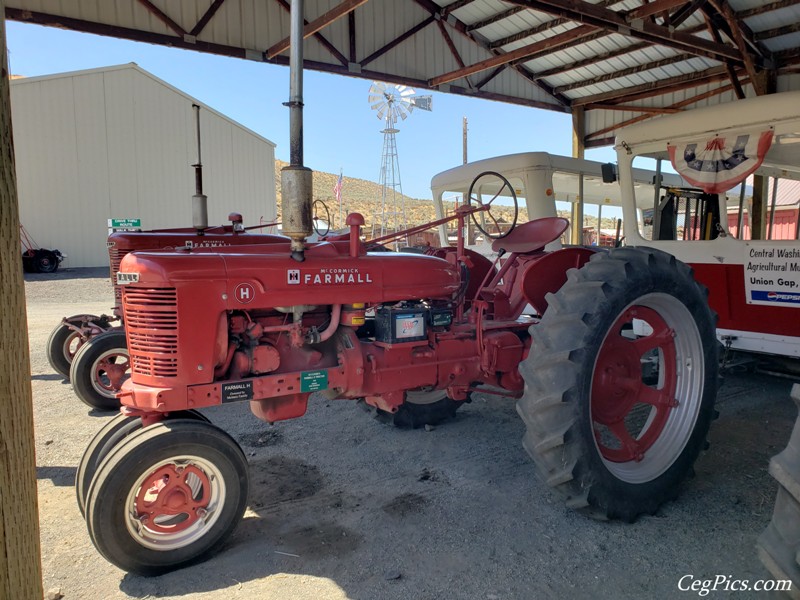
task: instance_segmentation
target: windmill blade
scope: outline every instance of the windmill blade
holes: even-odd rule
[[[385,115],[388,108],[388,106],[383,106],[385,107],[380,108],[377,113],[377,117],[379,120],[383,120]]]
[[[371,105],[372,104],[378,101],[382,101],[384,100],[384,96],[379,94],[370,94],[368,97],[368,101]]]
[[[380,101],[372,105],[371,105],[370,109],[377,110],[381,108],[386,106],[388,104],[383,100]]]
[[[384,82],[376,81],[374,81],[371,90],[375,87],[376,92],[381,94],[386,90],[387,86]]]
[[[432,96],[428,95],[424,96],[417,96],[411,99],[411,104],[415,107],[427,111],[432,111]]]
[[[405,89],[403,90],[398,89],[399,92],[402,97],[407,97],[412,96],[415,94],[415,90],[411,88],[405,88],[405,86],[401,86]]]

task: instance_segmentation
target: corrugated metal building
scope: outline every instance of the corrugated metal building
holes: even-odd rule
[[[106,245],[108,218],[139,218],[144,229],[191,226],[191,198],[195,191],[193,164],[197,161],[196,124],[192,104],[200,105],[204,192],[209,198],[209,224],[222,224],[232,210],[244,214],[245,225],[274,221],[276,213],[274,162],[274,144],[133,64],[118,66],[39,77],[15,79],[11,84],[11,94],[18,190],[21,222],[40,246],[59,249],[68,255],[66,267],[102,266],[108,264]]]

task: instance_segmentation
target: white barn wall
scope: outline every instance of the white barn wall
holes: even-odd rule
[[[257,224],[262,216],[266,223],[275,219],[274,144],[133,65],[12,81],[11,95],[21,222],[40,246],[59,249],[68,255],[66,267],[102,266],[108,264],[106,244],[108,218],[141,218],[144,229],[191,226],[191,198],[195,190],[194,170],[190,166],[196,162],[195,124],[192,103],[200,104],[204,192],[209,198],[209,224],[224,224],[230,211],[243,213],[246,224]]]

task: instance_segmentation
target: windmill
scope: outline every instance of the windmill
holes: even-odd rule
[[[379,183],[381,187],[381,217],[379,223],[373,222],[372,237],[377,237],[406,228],[405,206],[401,182],[395,134],[400,131],[395,127],[398,120],[405,120],[412,112],[414,108],[427,111],[432,111],[432,96],[417,96],[414,90],[404,85],[393,85],[374,81],[370,88],[368,100],[372,109],[376,111],[377,117],[385,124],[382,132],[384,136]]]

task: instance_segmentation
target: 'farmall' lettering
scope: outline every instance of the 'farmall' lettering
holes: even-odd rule
[[[229,246],[230,244],[221,240],[206,240],[198,242],[198,241],[187,240],[185,243],[185,247],[190,249],[195,248],[211,248],[225,246]]]
[[[303,283],[307,285],[353,284],[373,283],[370,273],[360,273],[356,270],[342,269],[331,269],[326,272],[321,272],[318,274],[303,274]],[[348,271],[347,273],[338,271]]]

